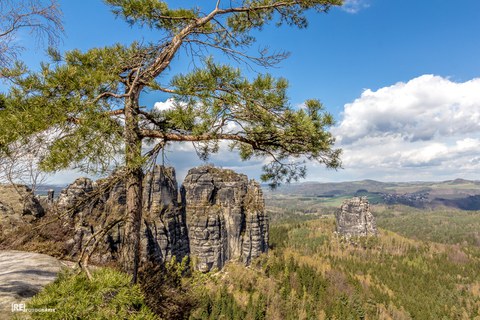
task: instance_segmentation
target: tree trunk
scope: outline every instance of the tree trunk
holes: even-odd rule
[[[127,172],[126,181],[126,212],[125,229],[120,256],[120,262],[124,271],[132,275],[132,282],[137,283],[137,275],[140,259],[140,234],[142,218],[142,187],[143,175],[141,157],[141,146],[142,142],[139,130],[138,108],[138,92],[127,98],[125,105],[125,151]]]

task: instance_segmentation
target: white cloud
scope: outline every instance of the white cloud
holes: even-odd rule
[[[382,88],[374,92],[369,89],[365,90],[360,97],[352,103],[345,105],[344,118],[336,133],[343,143],[352,143],[366,135],[380,136],[400,133],[404,139],[411,141],[422,140],[431,140],[438,136],[449,136],[453,134],[465,134],[478,131],[480,119],[480,79],[475,79],[462,83],[456,83],[442,77],[430,75],[424,75],[405,83],[401,82],[389,87]]]
[[[174,108],[174,103],[175,103],[173,98],[169,98],[164,102],[155,102],[154,107],[155,110],[160,111],[165,111]]]
[[[479,157],[480,149],[480,79],[474,79],[460,84],[438,76],[424,75],[404,83],[400,83],[374,91],[366,89],[359,98],[344,107],[343,120],[332,131],[337,138],[338,144],[344,149],[343,162],[347,173],[357,169],[357,174],[368,172],[374,176],[369,177],[387,180],[390,176],[402,181],[415,180],[419,177],[423,179],[438,180],[445,178],[464,177],[478,180],[480,169]]]
[[[346,12],[354,14],[359,12],[361,10],[370,6],[367,2],[366,0],[344,0],[344,2],[342,6],[342,10],[346,11]]]

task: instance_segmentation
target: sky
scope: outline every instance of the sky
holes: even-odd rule
[[[288,92],[293,106],[300,106],[305,99],[318,98],[337,121],[331,130],[337,140],[336,146],[343,149],[343,169],[329,170],[315,163],[309,163],[307,180],[324,182],[372,179],[383,181],[434,181],[461,178],[480,181],[480,0],[460,0],[455,2],[440,0],[346,0],[343,8],[334,8],[327,14],[308,13],[309,25],[307,29],[268,26],[256,35],[258,47],[268,46],[273,51],[289,51],[292,55],[276,67],[266,70],[258,67],[248,73],[252,76],[256,73],[269,73],[289,80],[290,87]],[[135,40],[152,41],[158,38],[157,33],[144,29],[132,28],[113,16],[101,0],[59,0],[64,16],[65,35],[60,46],[61,51],[77,48],[83,50],[119,42],[127,44]],[[201,164],[191,146],[185,144],[172,147],[165,152],[166,165],[175,166],[180,182],[189,168]],[[236,154],[223,149],[208,162],[226,168],[231,168],[258,179],[264,159],[241,162]],[[31,44],[28,35],[20,37],[27,49],[20,58],[33,68],[46,59],[42,48]],[[141,99],[144,105],[168,106],[168,95],[150,93]],[[172,63],[169,76],[192,68],[191,60],[182,55]],[[51,183],[68,183],[80,174],[67,171],[49,178]],[[195,2],[201,6],[209,1]]]

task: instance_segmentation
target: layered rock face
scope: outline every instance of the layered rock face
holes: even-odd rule
[[[336,214],[336,220],[337,232],[340,234],[348,237],[353,236],[365,236],[376,235],[377,231],[375,219],[370,210],[369,202],[366,197],[356,197],[344,201],[340,209]]]
[[[179,198],[177,183],[174,169],[157,166],[146,174],[143,181],[143,212],[141,248],[141,259],[162,263],[175,256],[179,260],[188,255],[195,257],[198,269],[206,273],[214,268],[221,269],[228,260],[237,260],[249,264],[251,260],[268,250],[268,218],[265,213],[263,194],[258,183],[250,180],[244,175],[232,171],[209,167],[198,167],[190,170],[181,189],[181,202]],[[94,182],[86,178],[80,178],[61,192],[56,204],[57,213],[62,214],[65,226],[72,229],[72,238],[67,241],[67,251],[76,259],[94,233],[108,226],[125,212],[126,194],[124,183],[121,179],[109,178]],[[98,248],[91,258],[92,262],[107,263],[118,258],[124,236],[123,226],[118,224],[103,235]]]
[[[189,253],[189,246],[186,222],[185,213],[181,205],[178,201],[178,187],[174,168],[166,168],[162,166],[157,166],[144,177],[143,201],[144,211],[144,223],[142,232],[145,236],[142,242],[142,248],[146,248],[145,255],[158,262],[162,262],[170,259],[175,255],[179,261]]]
[[[228,260],[240,260],[247,264],[254,258],[268,250],[268,218],[265,213],[263,196],[259,184],[253,181],[248,181],[247,176],[227,170],[207,166],[190,169],[182,187],[182,201],[185,207],[190,244],[190,253],[197,263],[197,268],[201,271],[206,272],[214,268],[221,269]]]
[[[141,249],[142,260],[148,260],[160,263],[174,256],[181,260],[188,253],[188,238],[184,214],[178,202],[178,189],[174,169],[157,166],[144,177],[143,214]],[[120,180],[105,179],[94,182],[86,178],[79,178],[72,184],[62,191],[57,201],[57,212],[68,212],[63,221],[72,225],[74,235],[68,242],[70,254],[75,257],[80,253],[95,232],[107,226],[113,221],[121,217],[125,213],[126,193],[124,182]],[[120,250],[124,234],[123,226],[119,224],[111,229],[100,243],[97,251],[92,257],[92,261],[103,263],[118,259],[117,255]]]

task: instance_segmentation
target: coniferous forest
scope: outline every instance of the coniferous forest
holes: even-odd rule
[[[197,288],[201,294],[201,303],[190,317],[194,319],[413,319],[476,319],[480,317],[480,275],[478,271],[480,260],[480,248],[466,241],[452,245],[448,229],[458,227],[446,218],[443,223],[443,237],[435,237],[436,242],[426,240],[436,233],[423,232],[416,235],[416,240],[406,236],[412,236],[409,224],[402,219],[395,221],[385,220],[386,225],[393,225],[397,232],[381,228],[378,237],[352,239],[348,242],[335,234],[335,221],[331,216],[304,221],[301,217],[297,223],[292,217],[286,223],[278,222],[270,228],[271,251],[248,270],[233,264],[228,266],[224,272],[203,278]],[[435,221],[435,213],[424,213]]]

